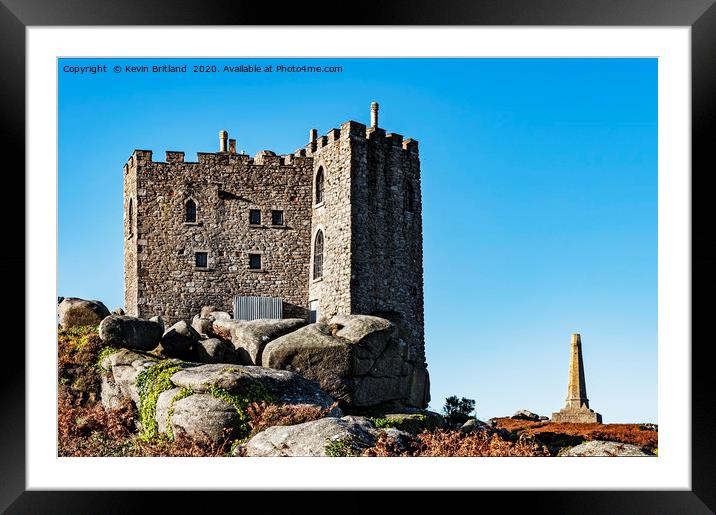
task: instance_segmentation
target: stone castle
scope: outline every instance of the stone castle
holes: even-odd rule
[[[144,318],[160,315],[170,324],[180,320],[190,320],[205,304],[232,313],[235,298],[269,298],[280,304],[280,317],[325,322],[335,315],[356,314],[378,315],[393,322],[419,364],[426,384],[424,344],[421,193],[418,142],[386,131],[378,125],[378,103],[372,103],[370,126],[350,120],[320,137],[312,128],[307,145],[292,154],[280,155],[266,149],[252,157],[236,152],[236,143],[224,130],[219,133],[219,152],[198,153],[196,162],[185,161],[184,151],[166,151],[165,161],[154,161],[151,150],[135,150],[124,167],[124,231],[125,303],[127,314]]]

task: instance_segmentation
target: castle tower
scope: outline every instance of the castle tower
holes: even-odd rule
[[[602,423],[602,416],[590,409],[586,392],[586,385],[582,353],[581,338],[580,333],[574,333],[571,340],[570,363],[568,389],[565,406],[561,411],[553,413],[552,422],[579,423]]]
[[[314,195],[312,223],[312,254],[309,306],[316,319],[327,321],[334,315],[355,314],[373,315],[388,319],[395,324],[401,337],[407,344],[407,351],[419,366],[411,379],[415,405],[426,405],[429,398],[429,381],[425,365],[423,303],[422,207],[418,142],[395,133],[388,133],[379,125],[378,102],[370,104],[370,126],[350,120],[319,138],[312,132],[305,152],[314,159]]]

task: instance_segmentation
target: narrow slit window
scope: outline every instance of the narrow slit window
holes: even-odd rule
[[[195,266],[198,268],[207,268],[208,266],[208,253],[204,252],[199,252],[195,253]]]
[[[410,213],[414,212],[414,193],[412,185],[409,181],[405,182],[404,190],[403,194],[404,194],[403,202],[404,206],[404,211]]]
[[[324,244],[323,237],[323,232],[319,230],[315,237],[314,248],[313,278],[314,279],[320,279],[323,275],[323,248]]]
[[[197,209],[196,202],[191,199],[186,202],[185,209],[185,222],[195,223],[197,216]]]
[[[133,214],[133,199],[131,198],[129,199],[128,212],[128,233],[131,237],[132,234]]]

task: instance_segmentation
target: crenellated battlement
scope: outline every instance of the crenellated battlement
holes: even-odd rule
[[[342,139],[349,138],[359,141],[364,140],[372,144],[385,144],[389,146],[402,148],[408,155],[418,155],[418,141],[411,138],[404,139],[403,135],[396,133],[386,133],[385,129],[373,125],[369,127],[362,123],[353,120],[349,120],[341,125],[340,129],[331,129],[326,135],[318,136],[317,129],[311,129],[309,133],[309,141],[304,148],[295,151],[293,156],[311,156],[325,147]],[[371,105],[372,122],[377,125],[377,118],[378,108],[377,103]]]
[[[378,127],[378,104],[374,102],[371,106],[371,126],[350,119],[338,128],[331,129],[324,135],[319,136],[316,128],[309,131],[309,141],[306,146],[290,154],[278,155],[270,150],[261,150],[253,158],[245,154],[236,154],[236,139],[229,139],[227,130],[219,131],[219,152],[197,152],[197,162],[185,161],[185,152],[165,150],[165,161],[152,161],[152,150],[136,149],[127,162],[127,167],[138,166],[149,163],[184,164],[198,163],[204,165],[228,165],[233,164],[263,166],[295,166],[305,163],[304,159],[311,159],[313,154],[330,145],[346,138],[352,138],[358,141],[365,140],[368,144],[402,148],[407,154],[417,156],[418,152],[418,141],[411,138],[404,139],[403,135],[391,132],[387,134],[385,129]]]

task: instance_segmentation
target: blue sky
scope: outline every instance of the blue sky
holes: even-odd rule
[[[424,59],[120,60],[74,59],[59,61],[59,132],[58,295],[100,299],[111,309],[123,304],[122,166],[134,148],[150,149],[162,160],[164,150],[203,151],[216,151],[219,130],[225,129],[249,155],[266,148],[284,154],[306,145],[310,127],[322,134],[350,118],[368,124],[370,101],[381,103],[380,126],[420,141],[423,192],[426,350],[431,379],[432,409],[440,410],[447,395],[475,398],[478,418],[507,415],[522,407],[547,416],[562,407],[566,395],[570,333],[581,332],[590,406],[603,415],[605,422],[657,422],[657,59]],[[141,74],[113,73],[113,65],[136,64],[237,64],[342,66],[342,73],[265,73]],[[65,65],[109,64],[107,73],[73,75],[62,70]]]

